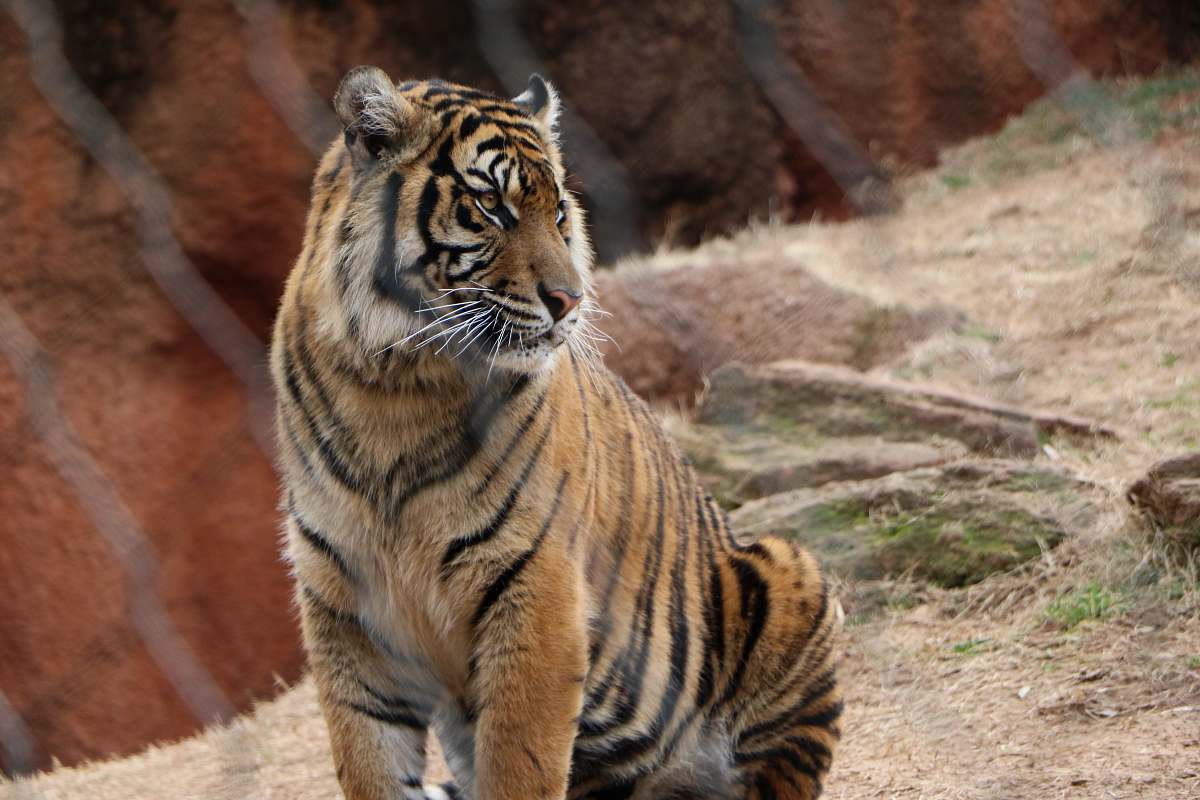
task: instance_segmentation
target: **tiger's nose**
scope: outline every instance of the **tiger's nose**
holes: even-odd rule
[[[544,283],[539,283],[538,288],[539,296],[555,322],[560,321],[573,309],[579,304],[583,295],[566,289],[547,289]]]

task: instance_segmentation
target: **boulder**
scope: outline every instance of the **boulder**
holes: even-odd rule
[[[1146,512],[1156,525],[1164,529],[1169,537],[1190,549],[1200,549],[1200,453],[1189,453],[1157,462],[1139,479],[1128,488],[1128,496],[1132,503]]]
[[[1087,485],[1064,471],[1014,460],[981,459],[897,473],[871,480],[833,483],[817,488],[788,491],[746,503],[731,514],[731,521],[740,536],[748,540],[769,532],[802,541],[835,576],[864,582],[906,576],[949,589],[974,584],[995,573],[1010,570],[1034,558],[1094,520],[1096,511]]]
[[[810,274],[801,260],[778,253],[757,254],[751,257],[705,257],[702,250],[693,257],[683,256],[665,261],[634,261],[596,276],[595,287],[600,305],[612,315],[596,322],[611,340],[599,343],[607,365],[624,378],[634,391],[646,398],[690,405],[704,385],[705,375],[730,361],[760,364],[789,358],[869,369],[892,361],[914,344],[963,322],[961,313],[940,305],[922,309],[880,305],[865,296],[832,286]]]

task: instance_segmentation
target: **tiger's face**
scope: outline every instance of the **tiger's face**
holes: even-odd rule
[[[558,347],[573,342],[582,324],[591,254],[578,204],[564,188],[564,172],[554,134],[558,103],[552,88],[536,75],[526,92],[510,101],[461,86],[439,82],[412,82],[397,86],[378,68],[358,68],[347,75],[335,96],[335,106],[344,125],[350,185],[339,253],[334,266],[349,330],[367,349],[427,352],[516,371],[537,371],[551,362]]]

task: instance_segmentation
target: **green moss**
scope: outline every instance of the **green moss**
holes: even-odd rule
[[[867,505],[859,499],[847,499],[828,502],[814,506],[804,512],[800,521],[801,527],[817,534],[850,530],[870,524],[870,517]]]
[[[1056,545],[1063,533],[1034,515],[1016,509],[998,510],[983,508],[966,509],[947,507],[915,512],[903,512],[880,523],[874,530],[876,557],[886,572],[897,574],[909,571],[947,589],[977,583],[993,573],[1007,570],[1038,556],[1043,542]]]
[[[941,180],[944,185],[953,191],[956,191],[967,187],[971,185],[971,178],[967,175],[951,173],[942,175]]]

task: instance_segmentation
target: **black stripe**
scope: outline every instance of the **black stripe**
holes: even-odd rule
[[[466,549],[490,540],[502,528],[513,509],[530,475],[538,460],[551,431],[553,420],[551,420],[541,434],[530,457],[497,512],[487,524],[478,530],[466,536],[458,538],[452,541],[443,557],[441,566],[443,578],[447,577],[455,561]]]
[[[429,165],[429,167],[434,176],[453,176],[456,172],[452,155],[453,148],[455,141],[452,136],[446,136],[439,148],[436,157]]]
[[[502,134],[498,134],[478,143],[475,148],[477,156],[489,151],[496,150],[501,150],[505,148],[507,143],[506,137]]]
[[[487,304],[498,307],[505,313],[518,318],[525,319],[541,323],[544,319],[537,315],[513,307],[507,304],[499,302],[491,298],[480,298]],[[470,271],[460,278],[468,277]]]
[[[800,757],[799,753],[794,749],[782,747],[776,747],[768,750],[734,754],[734,763],[739,766],[752,763],[764,761],[771,762],[777,768],[783,764],[791,766],[794,770],[814,780],[819,776],[818,768]]]
[[[760,773],[756,778],[755,783],[755,789],[758,793],[760,800],[777,800],[777,796],[769,781],[765,775]]]
[[[331,430],[323,430],[327,438],[340,449],[348,452],[347,460],[353,459],[358,453],[358,445],[348,427],[336,410],[333,402],[318,372],[317,366],[307,345],[307,318],[303,313],[296,316],[294,335],[291,340],[291,349],[300,365],[300,377],[304,378],[315,394],[325,417]]]
[[[613,620],[611,610],[615,587],[620,576],[624,561],[631,529],[632,505],[629,497],[637,480],[634,474],[633,433],[627,430],[624,437],[625,445],[624,454],[619,473],[624,479],[621,483],[623,491],[616,507],[621,509],[612,550],[615,554],[602,595],[601,608],[598,615],[600,626],[594,635],[590,647],[589,664],[595,665],[613,627]]]
[[[460,227],[472,233],[479,233],[485,230],[484,226],[473,219],[471,212],[467,205],[461,203],[456,206],[455,218]]]
[[[422,730],[428,727],[431,710],[418,704],[399,697],[387,696],[377,691],[360,679],[359,684],[363,689],[381,708],[374,708],[366,704],[348,703],[346,705],[356,711],[386,724],[406,727]]]
[[[355,615],[338,610],[324,599],[320,594],[306,584],[301,590],[305,598],[313,605],[314,609],[336,622],[340,624],[351,626],[361,631],[365,634],[366,630],[361,620]]]
[[[630,626],[628,641],[607,672],[605,677],[587,699],[584,710],[585,714],[603,703],[610,689],[615,689],[620,696],[612,715],[603,722],[584,719],[579,726],[579,739],[596,738],[625,723],[633,718],[639,705],[655,626],[655,594],[663,560],[665,488],[662,476],[664,471],[657,448],[651,448],[650,455],[656,465],[646,473],[657,476],[657,497],[654,546],[648,549],[641,572],[643,578],[635,603],[634,616]]]
[[[629,800],[638,789],[638,779],[622,779],[617,783],[607,785],[590,791],[577,800]]]
[[[818,610],[813,619],[813,624],[804,636],[804,640],[791,646],[790,650],[793,656],[793,666],[788,679],[772,688],[770,700],[763,704],[767,708],[773,707],[787,698],[799,687],[808,684],[812,679],[810,673],[811,667],[824,661],[830,648],[826,646],[831,634],[835,632],[837,626],[825,624],[828,614],[828,594],[826,586],[822,580]],[[797,710],[804,708],[800,705]]]
[[[767,734],[776,732],[784,728],[817,723],[800,721],[806,719],[817,719],[819,715],[808,718],[798,716],[803,710],[832,691],[837,686],[835,669],[831,666],[827,671],[816,677],[801,698],[775,717],[757,724],[739,733],[737,739],[739,743]],[[837,719],[835,714],[831,721]]]
[[[316,445],[318,454],[327,471],[347,489],[355,493],[362,494],[364,490],[363,483],[332,445],[312,412],[304,401],[290,348],[285,347],[283,353],[286,387],[291,400],[302,414],[311,438]]]
[[[415,310],[419,306],[420,297],[413,289],[403,283],[400,278],[401,268],[396,259],[396,226],[399,201],[399,194],[402,189],[404,180],[400,173],[395,172],[389,175],[380,197],[380,214],[384,225],[373,275],[373,288],[381,296],[398,302],[411,310]]]
[[[569,476],[569,472],[563,474],[557,487],[554,498],[545,520],[529,548],[523,552],[503,571],[494,579],[485,592],[472,618],[471,625],[477,627],[504,592],[519,576],[528,563],[535,557],[550,528],[552,522],[558,511],[565,485]]]
[[[387,710],[379,710],[357,703],[348,703],[347,706],[357,712],[385,724],[423,730],[427,724],[417,718],[414,714],[405,711]]]
[[[481,115],[468,112],[463,118],[459,124],[456,134],[460,141],[467,139],[476,133],[482,123],[482,119]]]
[[[548,391],[543,391],[538,397],[529,413],[519,424],[512,437],[505,447],[500,456],[489,470],[475,491],[476,496],[487,489],[503,467],[508,461],[517,446],[525,437],[535,422],[537,417],[544,405]]]
[[[344,558],[325,537],[307,525],[301,520],[296,511],[292,510],[291,515],[300,533],[307,542],[331,561],[342,575],[348,579],[353,580],[353,576],[348,564]]]
[[[767,592],[767,586],[755,568],[748,562],[736,557],[730,560],[739,583],[742,616],[747,618],[748,627],[738,661],[718,705],[723,706],[731,701],[740,688],[752,653],[764,629],[769,609],[769,598]]]

